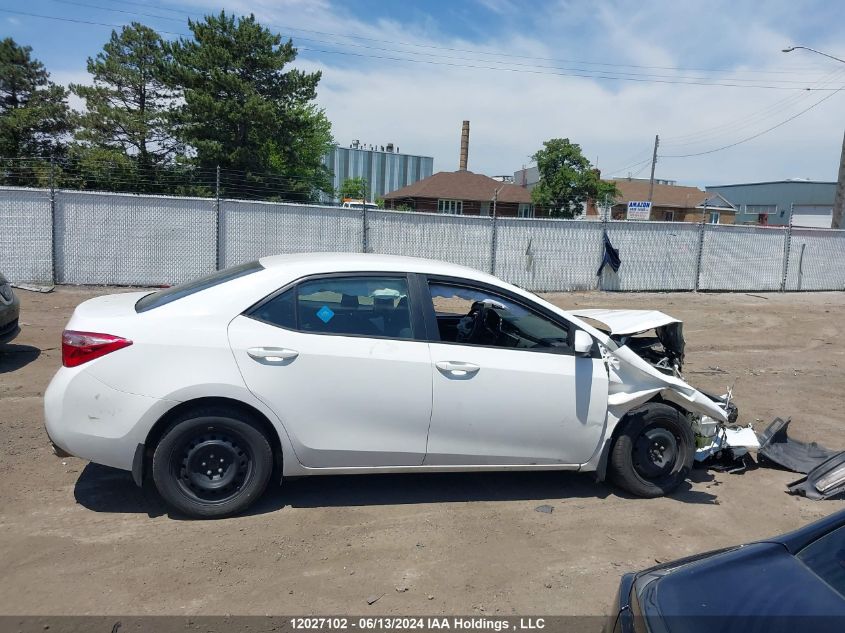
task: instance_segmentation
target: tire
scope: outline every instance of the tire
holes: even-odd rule
[[[200,519],[221,518],[239,513],[247,509],[266,489],[274,464],[272,448],[266,435],[252,419],[240,412],[217,409],[205,409],[192,411],[174,421],[164,433],[154,451],[152,465],[152,477],[159,494],[172,509],[187,516]]]
[[[628,413],[623,426],[611,450],[609,468],[611,480],[619,487],[639,497],[653,498],[671,493],[684,481],[692,466],[695,449],[695,437],[691,426],[685,416],[675,408],[661,403],[649,403]]]

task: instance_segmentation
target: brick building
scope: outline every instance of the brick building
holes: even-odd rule
[[[389,209],[408,208],[417,211],[458,215],[492,215],[494,202],[497,216],[526,217],[534,217],[534,209],[529,190],[514,184],[504,183],[484,175],[465,170],[452,172],[438,172],[429,177],[384,195],[385,207]]]

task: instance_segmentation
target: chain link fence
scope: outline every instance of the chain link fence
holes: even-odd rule
[[[43,283],[52,281],[54,276],[53,261],[53,228],[51,198],[50,191],[41,189],[7,188],[0,188],[0,272],[13,281]]]
[[[287,203],[0,187],[0,269],[12,282],[155,286],[177,284],[210,272],[272,254],[323,251],[382,253],[423,257],[460,264],[489,272],[532,291],[608,290],[637,291],[722,290],[728,291],[845,290],[845,231],[679,223],[498,218],[352,209]],[[617,273],[606,267],[596,275],[604,255],[604,234],[619,252],[622,264]]]

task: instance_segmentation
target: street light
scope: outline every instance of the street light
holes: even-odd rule
[[[813,52],[818,54],[840,62],[845,64],[845,59],[840,58],[809,47],[803,46],[793,46],[786,48],[782,49],[782,52],[787,53],[791,52],[797,49],[802,49]]]

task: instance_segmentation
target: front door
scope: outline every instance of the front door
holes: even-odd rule
[[[424,340],[416,340],[405,277],[347,275],[306,280],[256,307],[248,316],[240,315],[229,325],[229,340],[247,387],[280,417],[293,444],[297,458],[306,467],[414,466],[423,462],[431,410],[432,383],[428,345]]]
[[[536,311],[523,300],[496,293],[477,285],[429,280],[429,289],[433,302],[439,340],[431,343],[433,386],[433,407],[425,465],[470,464],[579,464],[587,462],[598,446],[603,432],[607,408],[608,378],[603,362],[596,353],[591,357],[577,357],[572,350],[575,326]]]

